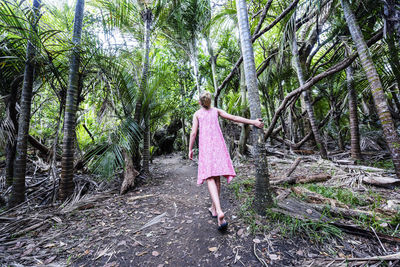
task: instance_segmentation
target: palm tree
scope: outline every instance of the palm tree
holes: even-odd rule
[[[366,43],[349,4],[348,0],[341,0],[341,3],[346,21],[348,25],[349,30],[358,52],[362,66],[368,79],[375,105],[383,130],[385,139],[391,153],[397,177],[400,179],[400,139],[391,116],[381,81],[371,57]]]
[[[192,66],[197,90],[200,94],[200,85],[199,68],[198,59],[198,42],[203,29],[206,25],[210,16],[210,0],[181,0],[179,1],[173,1],[170,7],[168,16],[165,20],[165,23],[163,27],[163,34],[175,44],[184,50],[190,59]]]
[[[19,118],[17,139],[16,156],[14,168],[12,194],[9,202],[9,206],[12,207],[17,205],[25,200],[25,177],[26,167],[27,147],[27,143],[29,131],[29,127],[31,107],[33,82],[34,80],[35,64],[34,60],[36,52],[37,44],[36,28],[39,18],[39,11],[41,3],[41,0],[34,0],[33,5],[33,18],[30,35],[27,46],[26,53],[26,60],[24,72],[24,77],[21,97],[20,108],[21,109]]]
[[[73,179],[74,171],[75,131],[77,104],[77,99],[79,79],[80,53],[79,45],[80,45],[82,29],[84,8],[85,0],[77,0],[75,12],[73,37],[72,41],[74,45],[71,56],[69,75],[69,85],[67,91],[64,124],[63,149],[62,158],[62,167],[59,191],[59,197],[61,200],[65,200],[74,192],[74,183]]]
[[[323,159],[327,159],[327,152],[324,144],[318,130],[318,124],[317,124],[312,104],[311,105],[310,94],[308,90],[303,92],[303,99],[305,107],[307,111],[308,117],[314,137],[320,149],[321,156]],[[296,37],[296,30],[294,30],[293,33],[292,48],[292,52],[294,63],[298,78],[300,86],[303,86],[305,82],[303,71],[299,58],[298,47]]]
[[[351,64],[350,66],[346,68],[346,78],[348,94],[349,108],[349,115],[350,131],[351,147],[350,151],[351,157],[358,160],[362,160],[362,156],[360,146],[360,141],[359,124],[357,106],[357,96],[355,87],[354,82],[354,70]],[[350,56],[349,48],[347,44],[345,44],[346,54]]]
[[[394,0],[384,0],[384,17],[385,33],[388,46],[389,54],[392,60],[389,60],[389,63],[392,69],[398,85],[398,90],[400,90],[400,65],[399,56],[398,52],[400,48],[400,4],[395,2]],[[391,93],[394,101],[396,105],[398,111],[400,111],[400,102],[395,89],[392,89]],[[396,48],[396,38],[398,41],[398,48]]]
[[[160,17],[162,17],[166,4],[166,0],[138,0],[133,3],[132,2],[125,0],[110,1],[102,2],[107,8],[110,13],[110,20],[113,25],[119,26],[122,28],[127,28],[129,32],[137,29],[131,29],[132,19],[133,21],[139,12],[144,25],[144,31],[137,33],[143,37],[143,44],[144,52],[142,56],[143,60],[141,68],[142,69],[138,92],[138,96],[136,100],[134,120],[140,126],[142,119],[144,119],[144,124],[143,155],[144,172],[148,175],[148,170],[150,155],[149,147],[150,149],[150,128],[145,126],[150,125],[149,119],[150,117],[143,113],[143,103],[144,95],[147,89],[149,69],[149,58],[151,47],[150,39],[156,24],[160,21]],[[140,156],[138,148],[133,151],[134,157],[133,163],[134,161],[135,168],[140,169]]]
[[[240,82],[241,102],[242,116],[244,117],[248,116],[247,90],[246,85],[244,68],[243,64],[241,64],[240,69]],[[246,147],[247,141],[249,135],[250,129],[249,125],[245,124],[241,125],[241,132],[239,140],[238,148],[240,154],[244,155],[246,151]]]
[[[384,5],[384,9],[385,27],[388,35],[394,35],[393,37],[397,38],[397,40],[400,47],[400,4],[398,1],[394,0],[383,0]]]
[[[244,64],[245,78],[248,91],[251,117],[253,119],[261,118],[261,109],[257,81],[257,75],[255,65],[254,56],[249,25],[246,2],[245,0],[237,0],[236,3],[239,28],[241,47]],[[272,197],[269,182],[269,178],[266,153],[262,129],[254,129],[254,143],[256,163],[256,169],[255,200],[254,202],[255,208],[258,214],[263,215],[266,213],[266,208],[272,205]]]
[[[136,101],[135,116],[134,118],[136,123],[140,124],[143,96],[147,86],[149,64],[150,42],[151,31],[152,25],[153,15],[152,10],[148,4],[143,0],[144,8],[142,11],[142,16],[144,24],[144,53],[142,69],[142,73],[141,80],[139,86],[139,96]],[[150,137],[149,116],[145,116],[144,119],[145,128],[144,126],[143,153],[143,170],[146,175],[149,175],[149,171],[150,149],[149,151],[150,143]],[[139,157],[137,156],[135,161],[135,165],[139,166]],[[136,151],[136,155],[139,155],[138,151]],[[151,0],[149,4],[151,4]]]

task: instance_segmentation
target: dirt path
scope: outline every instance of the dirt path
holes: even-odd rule
[[[38,265],[55,266],[220,266],[263,266],[254,253],[270,266],[342,266],[347,263],[336,264],[332,259],[338,257],[365,257],[377,255],[385,255],[377,241],[347,235],[321,243],[315,243],[299,235],[288,237],[279,232],[279,224],[272,224],[265,218],[249,221],[239,216],[240,208],[232,189],[227,188],[225,180],[222,184],[221,200],[229,225],[228,231],[223,234],[218,231],[216,219],[212,218],[208,211],[210,200],[206,185],[196,186],[197,167],[195,163],[182,159],[179,154],[155,158],[152,167],[152,178],[145,184],[123,196],[119,195],[117,190],[89,195],[65,207],[39,208],[25,214],[21,211],[9,216],[19,224],[18,229],[26,229],[25,222],[38,226],[28,232],[12,235],[7,243],[0,243],[0,266],[34,266]],[[249,224],[268,225],[270,230],[254,236],[249,233]],[[238,175],[237,179],[248,177],[253,166],[249,163],[236,168]],[[399,247],[385,245],[387,249],[395,252],[399,252]],[[271,172],[276,171],[272,165]]]
[[[123,266],[161,266],[165,265],[176,266],[223,266],[227,265],[236,266],[257,266],[259,263],[252,253],[252,247],[247,247],[245,243],[252,244],[251,238],[238,238],[236,234],[235,215],[234,206],[227,200],[226,190],[222,190],[222,203],[230,223],[229,231],[222,235],[216,228],[216,219],[212,219],[207,209],[210,203],[206,186],[196,187],[196,177],[197,169],[195,163],[190,163],[176,155],[157,158],[153,163],[153,178],[147,185],[125,196],[109,199],[102,204],[104,212],[109,213],[100,220],[100,224],[115,224],[113,229],[109,228],[113,233],[97,248],[91,248],[87,254],[77,260],[73,265],[89,264],[99,266],[103,266],[108,263]],[[161,218],[159,222],[132,235],[133,230],[143,226],[154,218]],[[91,217],[98,218],[102,216],[101,209],[95,209]],[[234,264],[236,252],[242,258]],[[107,250],[103,256],[99,257],[101,250]],[[132,201],[129,200],[146,196],[150,196],[145,198]],[[89,231],[100,231],[92,227]],[[121,221],[121,214],[125,214],[123,219]],[[88,239],[93,235],[87,234]]]
[[[227,232],[223,234],[218,231],[216,220],[211,217],[207,209],[210,203],[206,185],[196,186],[197,167],[195,163],[182,159],[178,154],[165,156],[155,159],[152,165],[152,178],[145,184],[123,196],[119,195],[117,191],[92,195],[62,209],[37,210],[23,216],[25,218],[39,217],[46,213],[47,218],[46,229],[42,227],[12,241],[13,246],[0,246],[0,264],[21,264],[27,266],[38,265],[67,266],[188,266],[260,266],[259,262],[253,253],[253,237],[238,223],[237,208],[229,198],[229,194],[224,180],[222,190],[222,205],[230,225]]]

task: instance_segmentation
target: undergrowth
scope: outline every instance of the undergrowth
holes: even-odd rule
[[[320,194],[325,197],[337,200],[345,204],[352,206],[352,207],[357,206],[368,206],[370,203],[362,196],[353,192],[350,190],[346,188],[337,188],[314,184],[308,184],[308,185],[303,186],[309,190],[314,192]]]
[[[305,221],[268,209],[265,216],[263,217],[258,216],[253,208],[253,204],[254,198],[250,194],[254,188],[254,180],[249,179],[239,180],[231,183],[229,187],[233,192],[237,199],[241,201],[240,209],[238,215],[249,227],[249,229],[252,234],[256,234],[262,232],[268,232],[277,228],[282,235],[287,237],[300,236],[306,237],[312,241],[320,243],[330,240],[335,237],[342,238],[342,231],[338,228],[326,222],[320,221],[317,222],[309,220],[305,220]]]

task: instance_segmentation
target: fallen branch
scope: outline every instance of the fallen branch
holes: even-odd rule
[[[138,232],[155,224],[160,222],[163,217],[167,215],[167,214],[165,211],[164,213],[155,217],[149,221],[144,225],[138,229],[133,231],[132,234],[134,234]]]
[[[291,173],[292,174],[299,164],[301,160],[300,156],[298,159],[297,157],[295,161],[292,165],[289,170],[286,174],[286,177],[290,177]]]
[[[302,184],[316,182],[324,182],[332,178],[330,177],[332,176],[322,173],[320,174],[313,175],[307,176],[295,176],[287,178],[287,177],[282,178],[275,180],[273,180],[269,183],[272,185],[293,184]]]
[[[365,258],[338,258],[332,260],[336,261],[387,261],[396,260],[400,260],[400,252],[394,254],[382,256],[367,257]]]
[[[398,179],[393,178],[389,177],[375,177],[365,176],[367,177],[363,177],[362,182],[368,184],[378,186],[391,186],[400,185],[400,180]]]
[[[324,72],[317,75],[311,78],[303,85],[289,93],[285,97],[282,101],[280,106],[276,110],[274,115],[267,130],[264,138],[268,138],[271,134],[281,114],[286,108],[287,105],[293,97],[296,97],[304,91],[309,90],[314,85],[325,78],[345,69],[346,68],[351,65],[358,56],[358,54],[356,53],[351,56],[338,63]],[[383,30],[381,29],[369,40],[367,41],[367,45],[370,46],[375,43],[382,38],[383,34]]]
[[[362,236],[369,238],[376,238],[376,234],[381,240],[388,242],[400,243],[400,238],[391,236],[385,234],[379,233],[374,233],[371,231],[363,229],[356,225],[346,224],[333,221],[323,215],[318,211],[311,205],[292,198],[288,198],[278,202],[277,205],[280,209],[273,208],[272,210],[295,218],[300,220],[318,222],[324,222],[339,228],[344,232],[355,235]]]

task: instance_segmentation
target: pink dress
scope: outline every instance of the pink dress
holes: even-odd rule
[[[236,175],[226,145],[219,125],[218,116],[218,110],[214,108],[206,109],[202,108],[196,112],[199,123],[199,151],[198,174],[197,184],[201,184],[208,178],[215,176],[226,176],[228,184]]]

